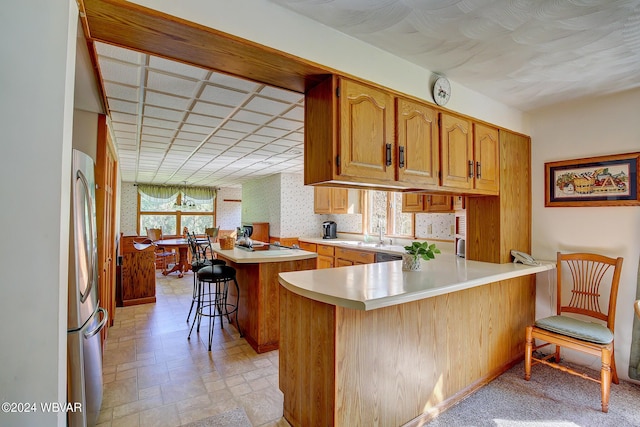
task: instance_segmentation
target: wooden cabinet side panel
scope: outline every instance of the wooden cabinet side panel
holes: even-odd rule
[[[396,116],[398,155],[398,180],[407,183],[433,185],[439,185],[439,165],[438,114],[436,110],[426,105],[414,102],[401,98],[396,98]],[[400,162],[400,150],[403,150],[404,166]]]
[[[386,91],[345,79],[340,79],[339,116],[339,139],[340,167],[339,174],[343,176],[380,179],[392,181],[395,179],[394,126],[394,105],[392,95]],[[390,152],[391,164],[386,165],[387,151],[387,144],[391,144]]]
[[[500,146],[498,129],[484,125],[475,123],[474,126],[474,143],[475,171],[476,175],[475,180],[475,189],[490,191],[498,194],[500,186],[500,170],[499,166],[500,160]]]
[[[473,158],[473,150],[471,126],[471,122],[466,119],[448,114],[442,113],[440,121],[440,135],[442,158],[442,185],[448,187],[467,189],[473,188],[473,177],[469,173],[470,168],[469,164]]]
[[[335,157],[337,153],[337,103],[335,94],[338,80],[330,76],[314,87],[308,90],[305,96],[305,109],[304,114],[305,118],[304,147],[304,181],[305,185],[333,180],[336,173]]]
[[[279,368],[279,385],[284,394],[284,417],[293,427],[317,425],[322,426],[333,426],[335,409],[335,326],[336,310],[335,306],[314,301],[295,294],[280,286],[279,290],[281,327],[280,333]]]
[[[513,134],[505,131],[500,131],[501,161],[506,167],[501,166],[500,191],[500,201],[501,223],[505,224],[501,237],[501,255],[500,262],[511,262],[510,250],[514,249],[531,254],[531,191],[530,138],[520,135]]]
[[[447,403],[447,399],[461,399],[460,394],[484,380],[489,380],[501,373],[522,357],[524,349],[524,326],[534,320],[535,286],[530,276],[490,284],[471,289],[391,307],[368,311],[337,308],[336,355],[336,425],[402,425],[430,410]]]

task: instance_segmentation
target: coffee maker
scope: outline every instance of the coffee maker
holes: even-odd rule
[[[333,221],[326,221],[322,223],[323,229],[323,239],[336,239],[337,237],[337,226],[335,222]]]

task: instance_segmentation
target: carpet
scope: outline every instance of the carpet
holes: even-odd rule
[[[246,412],[241,408],[237,408],[232,410],[181,426],[182,427],[253,427],[247,416]]]
[[[524,381],[524,363],[521,362],[484,387],[446,411],[424,426],[433,427],[475,427],[488,426],[511,427],[609,427],[640,426],[640,386],[622,379],[618,385],[612,383],[608,413],[601,413],[600,384],[574,376],[540,364],[533,367],[531,381]],[[592,376],[597,373],[581,367],[574,367],[580,372],[589,372]]]

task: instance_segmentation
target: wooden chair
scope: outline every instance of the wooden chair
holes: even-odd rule
[[[210,239],[212,243],[215,243],[217,240],[219,232],[219,227],[214,227],[216,228],[205,228],[205,233]]]
[[[171,263],[177,263],[176,253],[172,250],[168,250],[165,248],[157,245],[155,242],[163,239],[162,229],[158,228],[146,228],[147,237],[151,240],[156,247],[155,254],[156,264],[156,268],[161,267],[163,272],[166,272],[167,266]]]
[[[526,326],[525,363],[525,379],[529,380],[531,376],[531,366],[541,363],[571,374],[585,378],[601,384],[601,393],[602,411],[606,413],[608,409],[611,382],[619,384],[614,355],[614,330],[617,294],[623,258],[619,257],[615,259],[600,255],[584,253],[564,254],[557,252],[557,315],[537,320],[534,325]],[[601,361],[600,379],[576,371],[560,364],[560,347],[572,349],[600,357]],[[551,344],[555,344],[555,352],[539,358],[533,356],[533,351]],[[572,284],[570,292],[563,293],[563,269],[569,271]],[[599,320],[605,324],[582,320],[564,315],[564,313],[572,313]],[[609,291],[608,308],[603,312],[600,307],[600,296]],[[535,347],[536,339],[545,343]],[[551,357],[556,360],[550,362]]]

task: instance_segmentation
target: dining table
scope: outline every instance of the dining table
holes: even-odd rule
[[[171,239],[163,239],[155,241],[153,243],[159,247],[178,250],[178,260],[170,270],[165,270],[161,273],[165,276],[169,274],[178,271],[178,278],[182,278],[184,273],[189,270],[188,257],[188,249],[189,243],[187,239],[181,238],[175,238]]]

